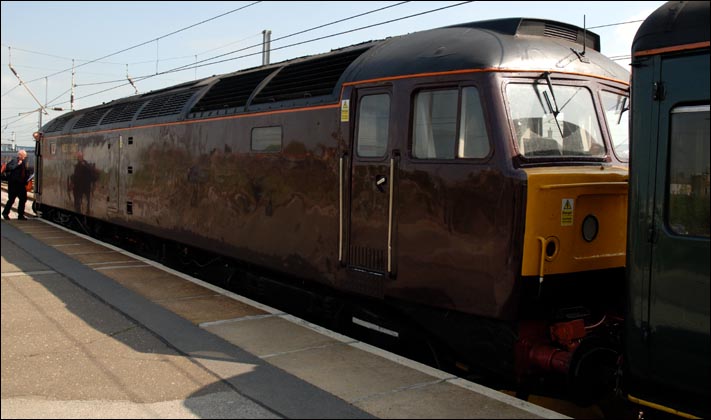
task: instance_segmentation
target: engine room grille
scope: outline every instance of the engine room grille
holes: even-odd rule
[[[103,119],[101,122],[102,125],[123,122],[131,121],[138,110],[146,101],[135,101],[137,102],[132,102],[118,105],[112,108],[109,112]]]
[[[368,49],[360,48],[340,53],[330,54],[314,59],[287,65],[277,74],[254,99],[252,103],[257,104],[328,95],[332,94],[334,88],[339,79],[348,66]]]
[[[189,112],[199,112],[240,107],[245,106],[247,101],[254,90],[267,76],[275,71],[275,68],[270,68],[243,74],[239,74],[222,79],[215,84],[200,100]]]
[[[142,109],[137,118],[137,120],[145,119],[163,116],[178,114],[180,113],[185,105],[194,93],[194,90],[188,90],[177,94],[161,96],[151,99],[149,103]]]
[[[56,118],[48,125],[45,131],[46,133],[53,132],[62,131],[67,122],[74,117],[74,113]]]
[[[85,114],[77,121],[73,127],[73,129],[78,129],[96,126],[104,115],[109,111],[109,108],[103,108],[90,111]]]

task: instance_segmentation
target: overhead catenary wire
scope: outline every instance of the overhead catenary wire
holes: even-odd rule
[[[127,48],[121,50],[81,64],[74,67],[62,70],[52,74],[31,80],[28,83],[43,79],[47,77],[52,77],[59,74],[64,73],[83,66],[97,62],[106,58],[111,57],[136,48],[155,42],[159,40],[176,34],[200,25],[214,20],[247,8],[262,2],[260,1],[256,1],[249,4],[229,11],[182,28],[172,32]]]
[[[243,55],[223,60],[210,62],[206,64],[201,64],[215,59],[260,46],[261,44],[254,45],[209,58],[187,65],[181,66],[154,74],[141,76],[136,76],[134,80],[140,82],[158,76],[180,71],[191,70],[198,68],[222,63],[261,54],[261,52],[257,52]],[[270,49],[273,51],[287,48],[299,45],[362,30],[405,19],[457,6],[472,2],[470,1],[463,2],[428,11],[410,15],[358,28],[308,40]],[[370,13],[375,11],[371,11],[366,13],[337,21],[274,39],[271,41],[273,42],[316,29],[320,28]],[[606,27],[619,25],[640,22],[638,21],[627,21],[591,27],[590,29],[602,27]],[[84,96],[82,98],[105,92],[120,87],[127,86],[123,83],[122,85]],[[618,60],[625,59],[625,56],[617,59]],[[397,4],[398,5],[406,2],[402,2]]]
[[[163,71],[155,74],[135,77],[134,80],[138,82],[175,72],[186,70],[193,70],[198,68],[256,55],[261,53],[248,54],[219,61],[214,60],[246,50],[250,48],[254,48],[261,45],[261,43],[212,57],[186,65]],[[300,42],[274,48],[271,50],[279,50],[331,37],[333,37],[397,21],[443,9],[443,8],[433,10],[412,15],[358,28]],[[160,37],[145,42],[82,64],[80,66],[87,65],[93,63],[101,63],[100,60],[140,46],[145,45],[163,38],[206,22],[210,21],[250,6],[260,2],[254,2],[249,5],[236,9],[178,30]],[[394,5],[387,6],[383,8],[342,19],[312,28],[297,32],[272,40],[274,42],[341,22],[381,10],[387,8],[394,7],[407,2],[401,2]],[[129,85],[124,78],[119,80],[100,82],[78,85],[76,86],[86,86],[102,84],[119,83],[123,84],[102,90],[82,96],[76,99],[82,99],[93,96]],[[627,24],[641,22],[641,20],[635,20],[595,26],[588,28],[592,29]],[[43,78],[50,77],[69,70],[67,69],[49,75],[44,77],[31,80],[37,81]],[[4,97],[19,86],[15,86],[1,95]],[[221,46],[198,54],[204,54],[225,47]],[[164,58],[160,61],[166,61],[176,59],[180,59],[181,57]],[[463,2],[455,5],[443,7],[448,8],[471,2]],[[616,60],[622,60],[628,58],[624,56],[620,56],[619,58],[615,57]],[[47,104],[48,106],[59,98],[55,98]],[[62,58],[64,57],[48,54],[45,55]],[[42,54],[35,51],[25,50],[33,53]],[[108,64],[120,64],[118,63],[104,62]],[[226,45],[228,45],[241,41],[236,41]],[[66,101],[59,104],[66,104]],[[61,96],[67,92],[65,91]],[[152,60],[146,62],[152,62]]]
[[[362,30],[386,24],[443,10],[469,3],[472,1],[465,1],[459,3],[409,15],[357,28],[299,42],[271,49],[273,51],[287,48],[312,42]],[[134,81],[142,81],[157,76],[180,71],[192,70],[196,68],[217,64],[251,56],[261,54],[261,52],[256,52],[211,63],[203,64],[197,66],[189,65],[179,67],[154,74],[134,77]],[[121,85],[117,86],[77,98],[82,99],[102,93],[128,85],[126,82]],[[250,48],[255,48],[252,46],[238,50],[208,59],[202,60],[201,62],[207,61]],[[287,37],[281,37],[282,40]]]
[[[398,3],[351,16],[314,27],[303,30],[297,32],[273,39],[270,41],[274,42],[309,32],[329,26],[378,12],[410,2],[408,1],[403,1]],[[161,75],[167,72],[175,72],[180,71],[184,68],[188,70],[199,68],[198,64],[202,63],[232,54],[254,48],[261,47],[263,43],[259,43],[245,47],[212,57],[197,61],[188,65],[181,66],[162,72],[148,76],[136,76],[137,79],[143,80],[156,75]],[[126,79],[116,80],[93,83],[96,84],[105,84],[122,82]],[[83,85],[76,85],[79,86],[86,86],[90,84],[85,84]],[[237,57],[242,58],[247,56]]]

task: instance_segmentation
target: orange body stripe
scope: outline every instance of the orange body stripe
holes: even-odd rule
[[[551,70],[531,70],[513,69],[491,68],[485,69],[471,69],[450,71],[427,73],[423,73],[390,77],[371,79],[344,83],[343,87],[370,83],[374,83],[388,81],[422,77],[430,77],[448,75],[488,72],[513,72],[536,73],[542,73]],[[601,76],[574,72],[554,71],[557,73],[581,76],[589,77],[621,83],[629,86],[629,81],[622,81],[617,79]]]
[[[210,118],[205,118],[187,121],[180,121],[167,123],[146,125],[144,126],[130,127],[96,131],[91,132],[68,134],[73,136],[84,135],[89,135],[100,134],[110,132],[122,131],[134,129],[141,129],[176,125],[191,124],[209,121],[216,121],[241,118],[277,114],[296,112],[310,111],[322,109],[338,108],[340,104],[331,104],[329,105],[325,105],[292,109],[250,113],[251,114],[244,114]],[[47,136],[44,138],[53,138],[67,136],[65,135],[56,135],[52,136]]]
[[[710,40],[705,42],[700,42],[673,46],[655,49],[640,51],[635,53],[634,56],[636,57],[652,55],[665,53],[695,49],[708,48],[711,44]]]

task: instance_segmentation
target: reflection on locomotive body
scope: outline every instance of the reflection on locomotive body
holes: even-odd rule
[[[95,165],[84,160],[83,154],[80,150],[76,155],[76,163],[73,171],[68,180],[68,190],[72,195],[74,203],[74,212],[82,214],[91,215],[91,195],[94,185],[98,178],[98,174]]]
[[[87,228],[107,222],[180,245],[182,256],[196,250],[211,252],[220,267],[233,267],[234,260],[307,285],[312,300],[332,305],[321,293],[340,297],[339,319],[365,319],[368,324],[385,325],[405,341],[413,324],[427,331],[418,337],[430,341],[443,367],[456,364],[478,374],[492,374],[522,385],[544,378],[581,384],[613,370],[619,351],[616,330],[620,321],[625,255],[627,192],[626,109],[629,72],[600,54],[597,34],[560,22],[514,18],[456,25],[360,44],[326,53],[199,80],[62,115],[43,127],[41,163],[45,180],[39,201],[45,218],[70,211],[86,215]],[[87,175],[75,175],[73,201],[61,194],[59,180],[70,173],[71,152],[81,151],[101,174],[92,185]]]

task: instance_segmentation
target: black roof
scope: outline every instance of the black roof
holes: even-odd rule
[[[624,81],[629,80],[629,74],[624,68],[600,54],[600,40],[597,34],[569,24],[542,19],[509,18],[466,23],[412,33],[383,40],[365,42],[322,54],[307,56],[185,83],[140,95],[120,99],[63,115],[47,123],[43,129],[47,134],[73,133],[198,118],[207,118],[249,112],[289,108],[337,102],[343,83],[399,76],[477,69],[521,71],[555,71],[596,75]]]
[[[650,14],[642,24],[637,32],[632,45],[632,55],[641,51],[696,43],[710,40],[709,7],[710,3],[706,1],[669,1]]]
[[[627,70],[603,56],[596,49],[600,48],[599,36],[572,25],[548,20],[521,18],[510,18],[468,23],[418,32],[387,39],[372,48],[356,61],[347,75],[348,81],[367,80],[400,75],[473,69],[488,69],[522,71],[531,70],[558,69],[562,72],[593,74],[625,81],[630,78]],[[583,51],[588,63],[578,57]],[[548,42],[542,44],[540,36],[546,37]]]

